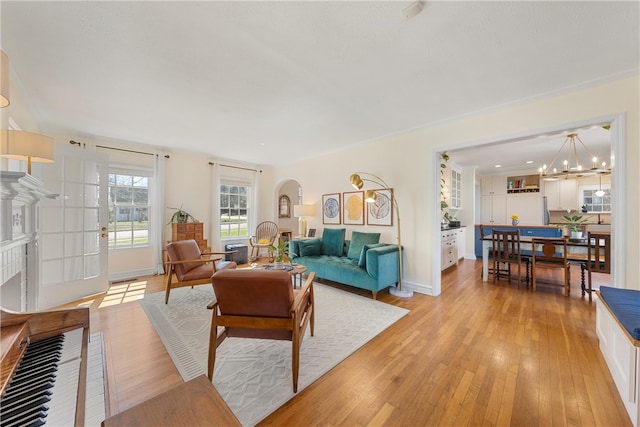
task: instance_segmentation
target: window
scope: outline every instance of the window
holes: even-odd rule
[[[597,213],[604,212],[608,213],[611,212],[611,196],[610,187],[607,185],[603,185],[602,190],[605,194],[602,196],[597,196],[596,193],[600,188],[599,186],[586,186],[582,188],[582,201],[588,212],[592,212]]]
[[[150,177],[130,172],[117,172],[112,170],[109,174],[109,223],[108,227],[109,235],[109,248],[115,248],[139,246],[148,246],[150,233],[149,216]]]
[[[222,183],[220,187],[220,235],[221,239],[226,239],[242,237],[249,237],[248,227],[249,201],[251,192],[251,188],[248,184],[226,183]]]

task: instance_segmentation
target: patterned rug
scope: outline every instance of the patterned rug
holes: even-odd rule
[[[231,409],[244,426],[253,426],[294,396],[292,389],[291,364],[291,343],[287,341],[229,338],[218,347],[213,383]],[[314,282],[316,305],[315,335],[311,338],[308,329],[301,348],[298,392],[300,392],[359,348],[408,313],[408,310],[356,295]],[[189,380],[206,372],[211,313],[206,307],[214,298],[212,286],[198,286],[194,288],[180,288],[172,291],[168,306],[164,304],[164,292],[148,295],[139,301],[162,340],[184,380]]]

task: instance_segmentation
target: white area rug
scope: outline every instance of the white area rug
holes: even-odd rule
[[[292,389],[291,356],[291,343],[287,341],[228,338],[218,347],[213,383],[231,409],[244,426],[253,426],[294,396]],[[298,393],[378,334],[408,313],[408,310],[349,293],[314,282],[316,304],[315,335],[311,337],[308,329],[301,348]],[[168,306],[164,304],[164,292],[148,295],[139,301],[162,340],[185,381],[207,372],[208,338],[212,314],[206,307],[215,297],[211,286],[198,286],[194,288],[180,288],[172,291]]]

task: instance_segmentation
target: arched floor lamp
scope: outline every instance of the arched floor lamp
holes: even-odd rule
[[[350,181],[354,188],[358,190],[362,190],[365,181],[370,182],[382,187],[390,193],[392,205],[396,212],[397,224],[397,238],[398,252],[399,274],[399,278],[398,287],[390,287],[390,294],[397,297],[407,298],[412,297],[414,291],[403,289],[403,271],[401,238],[400,217],[398,203],[393,191],[386,182],[379,177],[373,174],[365,172],[356,172],[350,176]],[[365,193],[365,200],[367,203],[371,203],[375,202],[377,195],[375,191],[371,190],[367,190]],[[365,175],[373,178],[362,178],[361,175]]]

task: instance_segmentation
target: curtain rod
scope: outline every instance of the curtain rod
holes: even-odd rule
[[[127,152],[145,155],[149,155],[153,156],[158,154],[139,151],[126,149],[110,147],[98,145],[96,145],[96,148],[100,148],[119,151]],[[68,142],[73,145],[84,145],[86,144],[78,142],[71,140]],[[171,157],[168,155],[163,156],[167,159]]]
[[[221,164],[218,165],[222,167],[232,168],[250,171],[261,173],[262,173],[262,170],[259,170],[248,168],[236,166]],[[216,163],[213,162],[208,162],[209,165],[212,166]]]

